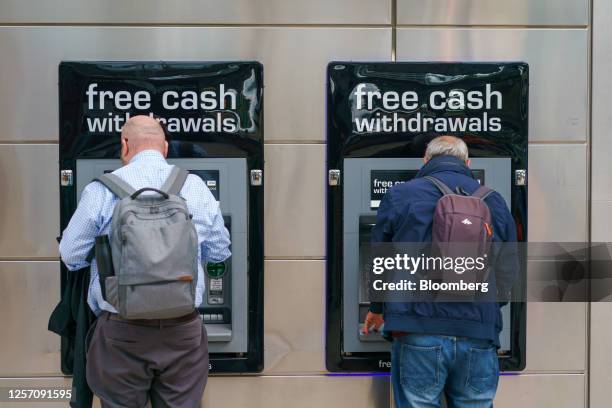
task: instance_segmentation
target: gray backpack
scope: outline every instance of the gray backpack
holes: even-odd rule
[[[489,275],[488,258],[493,238],[493,226],[490,210],[484,200],[494,191],[485,186],[480,186],[472,195],[460,190],[453,192],[443,181],[431,176],[423,177],[436,187],[442,194],[436,205],[433,216],[432,235],[432,251],[434,255],[444,258],[452,258],[457,261],[461,259],[484,259],[485,269],[479,269],[477,264],[466,263],[459,268],[437,270],[437,276],[442,282],[451,283],[457,283],[462,281],[467,284],[487,282]],[[451,290],[445,293],[455,298],[474,297],[474,292],[460,290],[458,291]]]
[[[198,239],[195,227],[185,201],[178,195],[188,175],[186,171],[174,166],[170,175],[160,190],[152,188],[143,188],[137,191],[115,174],[106,174],[94,180],[103,184],[120,199],[113,211],[110,242],[114,275],[104,278],[105,298],[118,312],[120,316],[126,319],[158,319],[179,317],[194,311],[196,285],[198,274]],[[141,194],[148,191],[156,192],[156,194]]]

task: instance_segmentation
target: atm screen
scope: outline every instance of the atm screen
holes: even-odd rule
[[[379,207],[381,199],[389,189],[395,185],[403,183],[414,178],[418,172],[418,170],[371,170],[370,177],[370,209],[374,210]],[[484,184],[485,180],[485,175],[484,170],[472,170],[473,175],[480,184]]]
[[[190,170],[190,173],[198,176],[204,181],[211,192],[217,201],[219,201],[220,183],[220,178],[218,170]]]
[[[190,170],[189,172],[198,176],[204,181],[209,189],[213,195],[216,201],[220,201],[220,179],[219,170]],[[114,171],[114,169],[106,169],[103,173],[110,173]]]

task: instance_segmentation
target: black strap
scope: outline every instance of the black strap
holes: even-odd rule
[[[187,171],[175,165],[172,170],[170,174],[161,188],[161,190],[171,195],[178,195],[180,192],[189,174]]]
[[[120,199],[122,199],[133,194],[136,190],[126,182],[120,178],[116,175],[111,173],[107,173],[94,179],[94,181],[97,181],[101,183]]]
[[[131,199],[135,199],[141,194],[146,191],[152,191],[157,193],[161,195],[166,199],[170,198],[169,197],[168,193],[158,189],[147,187],[137,190],[131,195]]]
[[[95,256],[95,245],[89,252],[86,258],[86,261],[89,263],[91,263]]]
[[[431,183],[444,195],[455,194],[447,185],[438,179],[432,176],[426,176],[423,178],[427,180]]]
[[[494,192],[495,191],[485,186],[481,186],[471,195],[474,197],[480,198],[481,200],[485,200],[488,196]]]

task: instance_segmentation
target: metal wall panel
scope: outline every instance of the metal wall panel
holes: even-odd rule
[[[58,301],[60,291],[59,262],[0,262],[0,320],[2,327],[0,334],[0,377],[37,376],[60,375],[60,337],[46,329],[49,316]]]
[[[590,345],[591,358],[590,363],[590,408],[601,408],[610,406],[610,387],[612,383],[612,370],[610,370],[611,359],[610,356],[610,346],[612,343],[612,326],[609,319],[612,315],[612,304],[609,300],[608,302],[594,303],[591,306],[591,322]]]
[[[314,261],[265,261],[265,298],[264,302],[265,346],[265,363],[264,368],[266,374],[303,374],[322,373],[326,371],[325,364],[325,262]]]
[[[336,0],[332,1],[318,0],[301,1],[297,0],[226,0],[222,1],[204,0],[133,0],[129,2],[111,3],[88,0],[4,0],[0,5],[0,23],[106,23],[119,24],[130,23],[231,24],[391,24],[391,0]]]
[[[374,60],[389,60],[391,52],[391,28],[323,28],[253,27],[234,28],[155,27],[2,27],[0,31],[0,51],[2,49],[0,91],[0,121],[3,125],[0,141],[23,141],[58,140],[57,116],[58,112],[57,70],[60,60],[258,60],[264,64],[265,100],[265,136],[267,140],[324,141],[325,78],[326,64],[333,59]]]
[[[397,61],[526,61],[530,67],[530,98],[529,135],[530,141],[585,141],[587,136],[588,112],[588,33],[586,29],[504,29],[405,28],[397,30]]]
[[[612,159],[612,138],[610,134],[612,127],[612,118],[610,104],[612,100],[612,77],[609,70],[612,65],[612,26],[609,19],[612,14],[612,3],[608,0],[594,0],[593,9],[594,13],[593,32],[593,54],[592,79],[593,83],[592,102],[592,200],[597,201],[605,200],[612,201]],[[612,240],[612,236],[608,236],[607,240]]]
[[[339,377],[317,376],[245,376],[243,377],[216,377],[210,378],[204,395],[203,406],[207,408],[225,407],[238,408],[257,408],[261,407],[272,408],[305,408],[322,407],[345,408],[389,408],[389,389],[390,383],[388,377]]]
[[[591,203],[591,238],[592,242],[612,242],[612,201],[597,201],[593,200]],[[593,163],[594,167],[595,163]],[[612,186],[611,182],[610,186]]]
[[[536,242],[584,242],[587,238],[587,186],[586,145],[578,144],[536,144],[529,147],[528,194],[528,240]],[[581,371],[586,369],[587,325],[586,305],[582,303],[529,303],[527,307],[527,371],[561,372],[566,371]],[[559,326],[561,320],[567,323]]]
[[[0,188],[5,198],[0,204],[0,258],[17,258],[58,257],[58,247],[56,238],[59,233],[59,177],[57,145],[50,144],[40,145],[19,144],[15,145],[0,144]]]
[[[612,127],[612,116],[610,112],[610,102],[612,98],[612,78],[609,73],[612,62],[612,26],[609,19],[612,14],[612,3],[608,0],[593,0],[592,77],[592,169],[591,238],[593,242],[612,242],[612,159],[612,139],[609,134]],[[608,296],[608,302],[595,303],[591,304],[590,341],[590,408],[606,407],[610,405],[610,384],[612,384],[612,354],[609,349],[612,342],[612,326],[610,322],[612,314],[612,304]]]
[[[325,146],[321,144],[269,144],[264,147],[266,160],[264,177],[265,193],[265,257],[316,257],[320,258],[324,257],[325,228],[324,223],[325,185]]]
[[[495,401],[495,408],[578,408],[585,407],[586,377],[580,374],[528,375],[502,376]]]
[[[589,17],[589,0],[516,0],[512,1],[502,0],[466,0],[458,2],[451,0],[397,0],[397,18],[398,24],[465,25],[515,25],[524,26],[535,25],[539,26],[546,25],[587,25]]]
[[[541,144],[529,146],[528,194],[528,240],[534,242],[584,242],[587,238],[587,184],[586,145],[578,144]]]
[[[527,364],[525,372],[573,372],[586,370],[587,338],[587,308],[585,303],[546,303],[530,302],[527,306],[527,331],[526,360]]]

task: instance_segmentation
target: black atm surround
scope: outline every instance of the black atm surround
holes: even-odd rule
[[[358,134],[352,130],[353,111],[347,102],[349,95],[357,84],[366,81],[376,83],[380,90],[411,90],[427,95],[430,84],[425,78],[439,78],[446,82],[445,89],[454,89],[458,83],[452,78],[460,78],[466,86],[475,85],[484,78],[501,86],[514,87],[513,101],[504,106],[503,132],[497,134],[482,132],[476,134],[445,132],[462,138],[467,144],[470,157],[511,157],[511,200],[510,209],[515,219],[519,241],[527,241],[527,186],[515,184],[516,169],[528,170],[528,96],[529,74],[528,64],[522,62],[484,63],[450,62],[399,62],[395,63],[334,61],[328,64],[326,93],[327,171],[340,170],[339,185],[333,186],[326,175],[326,368],[332,372],[389,372],[390,354],[386,352],[343,353],[343,259],[343,200],[342,187],[343,159],[348,158],[422,158],[428,141],[439,135],[433,132],[413,133],[380,133]],[[526,304],[514,301],[511,305],[512,349],[511,355],[500,359],[500,370],[505,371],[522,371],[526,364]],[[445,110],[437,111],[422,105],[417,110],[432,117],[448,117],[461,115],[461,112]],[[524,276],[513,290],[525,293]],[[521,262],[525,265],[527,258],[523,255]]]
[[[250,127],[244,127],[232,135],[220,133],[166,134],[170,144],[168,158],[245,158],[247,170],[245,177],[249,180],[251,170],[264,169],[263,120],[263,65],[254,61],[228,62],[103,61],[95,62],[66,61],[59,64],[59,162],[60,170],[71,170],[74,175],[73,186],[60,186],[60,231],[64,230],[76,208],[76,181],[77,177],[76,164],[78,159],[118,159],[120,154],[120,133],[113,133],[93,135],[84,133],[83,106],[80,101],[86,83],[93,80],[118,82],[120,77],[129,86],[143,81],[180,90],[184,76],[189,76],[200,85],[236,81],[247,82],[250,87],[244,87],[238,99],[245,103],[252,101],[252,108],[241,119],[241,123],[248,123]],[[247,181],[249,201],[248,220],[249,224],[248,241],[248,348],[246,353],[210,353],[211,373],[240,373],[259,372],[263,370],[263,296],[264,196],[263,185],[255,186]],[[62,373],[69,375],[73,373],[64,365],[67,343],[62,336]],[[67,270],[61,262],[61,294],[65,288]],[[159,115],[163,109],[154,104],[150,110]],[[133,115],[138,114],[137,110],[129,112]]]

